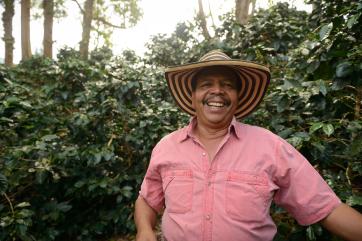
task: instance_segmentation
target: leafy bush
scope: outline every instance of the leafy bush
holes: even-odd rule
[[[24,240],[92,240],[120,233],[132,233],[135,229],[132,221],[133,205],[152,147],[164,134],[177,127],[179,121],[174,113],[177,109],[170,110],[168,102],[160,105],[163,96],[153,88],[159,88],[149,79],[152,75],[160,79],[161,72],[157,69],[140,71],[130,61],[132,53],[128,53],[128,59],[113,58],[106,49],[92,54],[92,58],[87,62],[80,60],[75,51],[68,49],[61,51],[57,62],[35,57],[11,69],[1,68],[0,122],[1,140],[1,192],[4,198],[0,206],[2,232],[0,236],[1,241],[17,238]]]
[[[189,117],[181,112],[173,103],[163,77],[164,67],[197,60],[201,55],[214,48],[220,48],[234,58],[242,58],[263,63],[271,67],[272,73],[272,83],[262,104],[256,112],[242,121],[266,127],[286,139],[303,153],[323,176],[342,200],[360,210],[362,206],[361,184],[362,176],[362,121],[360,109],[362,95],[361,38],[360,28],[362,5],[361,1],[348,1],[344,0],[324,1],[308,0],[316,6],[310,15],[280,3],[267,10],[259,10],[246,26],[236,24],[231,13],[224,16],[223,25],[215,30],[215,38],[203,41],[197,34],[197,23],[180,23],[175,32],[169,36],[157,35],[150,41],[145,59],[141,59],[131,51],[125,51],[120,57],[113,56],[111,50],[105,48],[94,51],[89,61],[80,60],[78,51],[66,48],[61,50],[56,61],[35,57],[12,68],[0,66],[0,228],[0,240],[98,240],[120,234],[133,234],[135,230],[132,218],[133,205],[153,147],[161,137],[187,123]],[[282,209],[273,204],[272,215],[278,226],[278,233],[275,240],[338,240],[319,226],[301,227]]]

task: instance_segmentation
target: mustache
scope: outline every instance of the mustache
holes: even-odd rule
[[[229,106],[231,103],[231,101],[222,94],[211,94],[205,98],[202,102],[203,104],[207,104],[207,102],[208,102],[212,99],[216,97],[219,97],[223,101],[225,105]]]

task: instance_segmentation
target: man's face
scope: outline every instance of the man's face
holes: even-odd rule
[[[202,124],[216,128],[228,126],[234,115],[238,103],[237,76],[227,68],[218,66],[207,69],[198,74],[195,80],[196,82],[196,87],[192,94],[193,107],[195,108],[198,121],[199,124]]]

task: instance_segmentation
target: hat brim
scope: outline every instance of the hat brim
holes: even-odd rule
[[[270,70],[265,66],[250,62],[235,60],[214,60],[210,61],[206,61],[167,68],[165,72],[165,77],[171,93],[178,106],[187,113],[193,116],[196,114],[195,110],[192,105],[192,89],[191,82],[195,74],[203,68],[211,66],[227,66],[233,69],[238,76],[241,83],[241,88],[239,94],[239,103],[234,115],[238,119],[245,117],[255,110],[255,109],[260,103],[266,91],[270,81]]]

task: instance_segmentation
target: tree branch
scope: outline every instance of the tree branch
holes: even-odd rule
[[[112,27],[121,29],[125,29],[125,26],[117,25],[114,24],[108,21],[103,17],[94,17],[93,20],[100,22],[104,24]]]
[[[82,14],[84,14],[84,10],[81,6],[79,2],[77,0],[73,0],[78,6],[78,7],[80,10]]]
[[[100,22],[108,26],[115,28],[121,29],[125,29],[125,27],[124,26],[116,25],[108,21],[103,17],[93,17],[93,20]],[[73,0],[77,5],[82,14],[84,14],[84,10],[81,6],[81,4],[77,1],[79,0]]]

